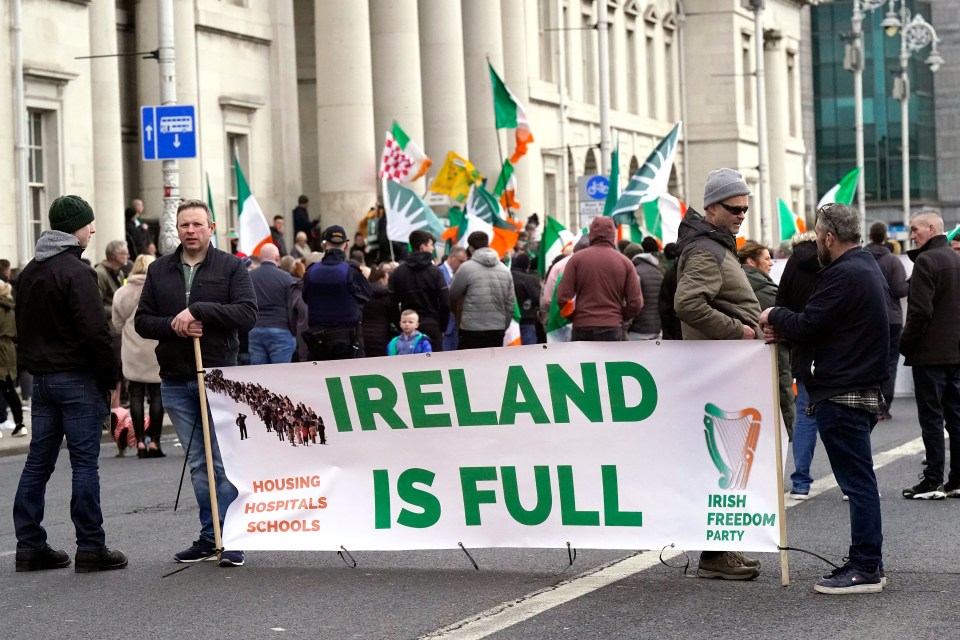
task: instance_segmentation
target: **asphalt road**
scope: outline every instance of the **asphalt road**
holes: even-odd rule
[[[131,565],[125,571],[79,575],[70,570],[14,574],[12,502],[24,455],[0,456],[0,639],[83,638],[411,638],[675,638],[960,638],[960,621],[957,528],[960,523],[960,500],[928,502],[902,500],[899,489],[915,482],[922,454],[878,456],[884,520],[886,573],[890,581],[883,594],[839,597],[816,594],[811,586],[828,565],[801,552],[790,552],[791,586],[780,587],[779,555],[761,554],[765,571],[750,583],[699,580],[658,562],[659,552],[579,550],[575,564],[567,570],[567,550],[492,549],[472,551],[481,569],[476,572],[461,551],[354,553],[358,566],[351,569],[334,553],[250,552],[243,568],[223,569],[205,562],[164,578],[178,567],[170,556],[190,543],[197,530],[196,504],[187,480],[180,509],[172,511],[183,455],[171,442],[165,444],[166,459],[115,458],[113,444],[104,444],[101,460],[102,496],[108,545],[128,553]],[[788,506],[787,517],[790,543],[840,562],[849,540],[848,510],[832,480],[824,451],[818,448],[813,473],[826,490],[809,501]],[[69,459],[65,451],[48,488],[46,525],[53,544],[72,553],[73,528],[69,518]],[[893,407],[898,419],[880,424],[874,434],[874,452],[890,451],[920,436],[909,397]]]

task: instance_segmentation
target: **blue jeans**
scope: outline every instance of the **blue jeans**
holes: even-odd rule
[[[809,396],[804,384],[797,379],[796,414],[796,421],[794,425],[792,446],[795,466],[795,470],[790,476],[793,491],[804,494],[808,493],[814,480],[810,474],[810,468],[813,459],[817,441],[817,420],[812,416],[806,415],[806,410],[809,403]]]
[[[944,427],[950,437],[951,471],[947,480],[954,482],[960,480],[960,365],[914,365],[912,369],[914,380],[918,414],[927,461],[924,476],[931,481],[942,483],[944,479],[945,463]]]
[[[201,527],[200,538],[211,542],[215,540],[210,499],[210,492],[204,446],[197,381],[163,380],[161,384],[161,391],[164,407],[170,417],[187,458],[191,479],[199,509],[199,515]],[[210,426],[210,435],[220,523],[221,527],[229,505],[236,499],[238,492],[234,485],[227,479],[223,466],[215,430],[208,411]]]
[[[458,347],[458,331],[455,318],[453,314],[450,314],[447,326],[444,332],[442,340],[443,347],[443,351],[455,351]]]
[[[851,540],[848,556],[851,565],[862,571],[875,571],[882,566],[882,529],[880,499],[872,458],[871,432],[877,421],[877,417],[866,412],[824,400],[816,405],[815,412],[817,426],[837,482],[844,495],[849,497]]]
[[[251,365],[290,363],[296,346],[296,339],[288,330],[280,328],[258,328],[251,329],[248,335],[248,350]]]
[[[537,339],[536,324],[519,324],[522,345],[530,345],[537,344]]]
[[[54,470],[62,442],[66,436],[72,471],[72,492],[70,510],[75,529],[78,550],[99,550],[105,547],[98,466],[102,428],[109,411],[105,392],[101,392],[92,376],[85,373],[72,372],[35,375],[33,380],[32,437],[28,454],[15,496],[13,512],[18,551],[41,550],[47,541],[47,534],[41,524],[44,514],[46,485]]]

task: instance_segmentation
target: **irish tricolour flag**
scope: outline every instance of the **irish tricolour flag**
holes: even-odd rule
[[[545,221],[545,225],[540,244],[542,257],[538,262],[539,277],[544,278],[548,269],[557,257],[562,254],[567,247],[571,247],[576,240],[574,234],[567,230],[560,222],[548,215]]]
[[[271,234],[269,226],[262,210],[256,199],[251,192],[242,172],[238,159],[235,159],[235,165],[238,199],[240,210],[238,229],[238,251],[248,256],[259,255],[260,249],[266,244],[271,242]]]
[[[840,181],[824,194],[818,203],[817,209],[827,204],[836,203],[847,205],[853,204],[856,193],[859,174],[859,168],[855,168],[844,176]]]
[[[796,216],[782,199],[778,198],[778,203],[779,219],[781,234],[781,242],[792,239],[795,234],[806,232],[806,224],[802,217]]]
[[[409,137],[395,120],[391,130],[387,132],[381,159],[380,176],[381,180],[391,180],[397,182],[412,182],[426,174],[432,162],[420,148]]]
[[[527,151],[528,144],[534,140],[525,110],[520,102],[497,74],[492,65],[488,63],[492,86],[494,102],[496,129],[511,128],[515,129],[515,138],[516,144],[514,152],[510,158],[511,163],[516,163]]]

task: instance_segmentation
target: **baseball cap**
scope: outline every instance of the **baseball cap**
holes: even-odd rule
[[[335,244],[344,244],[347,240],[347,236],[345,230],[340,226],[336,225],[332,225],[325,230],[323,236],[323,240]]]

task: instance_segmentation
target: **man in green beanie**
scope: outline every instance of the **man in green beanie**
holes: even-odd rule
[[[109,394],[117,382],[118,370],[112,351],[110,333],[102,305],[95,271],[79,259],[95,231],[93,209],[79,196],[69,195],[58,197],[49,207],[50,230],[43,233],[38,240],[34,259],[24,268],[19,280],[16,318],[23,366],[33,375],[32,441],[16,493],[13,511],[17,541],[16,572],[62,568],[71,565],[67,552],[51,548],[43,524],[45,487],[55,467],[61,443],[66,436],[72,467],[71,517],[75,525],[77,545],[74,570],[79,573],[125,568],[128,560],[122,552],[106,548],[100,497],[98,465],[102,427],[109,410]]]

